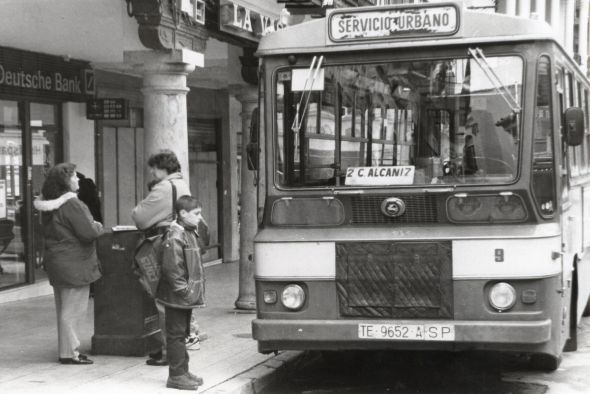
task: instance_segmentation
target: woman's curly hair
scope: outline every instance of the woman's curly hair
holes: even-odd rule
[[[70,180],[75,173],[76,166],[71,163],[59,163],[47,171],[45,180],[42,187],[42,195],[45,200],[55,199],[67,192],[72,191],[70,185]]]
[[[148,166],[153,168],[154,167],[160,169],[166,170],[168,174],[180,172],[181,168],[180,164],[175,153],[169,150],[161,150],[159,153],[151,155],[148,160]]]

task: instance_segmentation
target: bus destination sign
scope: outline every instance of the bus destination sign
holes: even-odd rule
[[[333,10],[328,17],[328,37],[331,42],[346,42],[393,39],[405,39],[419,37],[429,37],[453,35],[459,30],[460,22],[459,6],[452,4],[429,5],[394,7],[368,7],[351,10]]]

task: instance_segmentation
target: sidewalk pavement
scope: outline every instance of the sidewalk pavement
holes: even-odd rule
[[[52,295],[0,304],[0,393],[82,393],[86,394],[123,393],[176,393],[180,391],[165,387],[169,367],[153,367],[145,364],[146,357],[134,357],[91,355],[94,365],[63,365],[58,363],[56,321],[54,300]],[[258,353],[256,343],[251,336],[251,320],[255,317],[255,313],[235,310],[234,303],[238,295],[238,263],[217,264],[206,268],[207,286],[207,308],[198,310],[197,318],[201,330],[207,333],[208,339],[201,343],[201,350],[189,350],[191,371],[203,377],[205,382],[199,389],[200,393],[216,394],[225,393],[256,393],[282,375],[289,363],[298,358],[299,352],[283,352],[277,355],[265,355]],[[82,343],[80,348],[83,353],[90,353],[93,330],[93,302],[91,298],[87,319],[80,326],[78,335]]]

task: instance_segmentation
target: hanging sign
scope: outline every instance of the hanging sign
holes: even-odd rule
[[[342,11],[336,9],[331,11],[327,19],[328,23],[328,39],[332,42],[346,42],[424,37],[431,37],[453,35],[459,30],[460,22],[460,10],[456,4],[439,4],[429,5],[415,5],[380,7],[368,7]]]
[[[96,120],[123,120],[127,118],[128,109],[127,100],[120,98],[104,98],[102,99],[91,99],[86,102],[86,109],[87,113],[86,115],[87,119]]]
[[[65,57],[48,55],[4,47],[0,47],[0,92],[34,98],[42,97],[80,102],[84,101],[94,93],[94,72],[90,67],[90,63]]]
[[[219,5],[219,27],[221,31],[253,41],[258,42],[261,36],[287,27],[280,20],[280,15],[260,8],[243,0],[220,0]]]

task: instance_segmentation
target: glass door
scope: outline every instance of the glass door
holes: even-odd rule
[[[22,181],[22,141],[23,133],[21,121],[22,117],[21,108],[17,101],[5,100],[0,100],[0,288],[22,284],[27,281],[27,260],[25,251],[26,227],[23,223],[24,218],[22,194],[24,189]]]
[[[47,170],[61,161],[62,154],[61,147],[61,134],[59,131],[59,104],[38,103],[32,102],[30,105],[30,127],[28,133],[30,137],[31,155],[31,186],[33,199],[41,195],[41,191]],[[43,268],[43,250],[44,246],[43,242],[41,216],[39,212],[33,209],[32,214],[32,253],[31,260],[35,269],[35,280],[46,277],[46,273]]]
[[[62,146],[59,114],[61,105],[54,103],[41,103],[0,99],[0,289],[34,282],[47,276],[43,268],[43,238],[41,234],[41,220],[39,212],[33,210],[32,200],[40,194],[46,171],[62,159]]]

